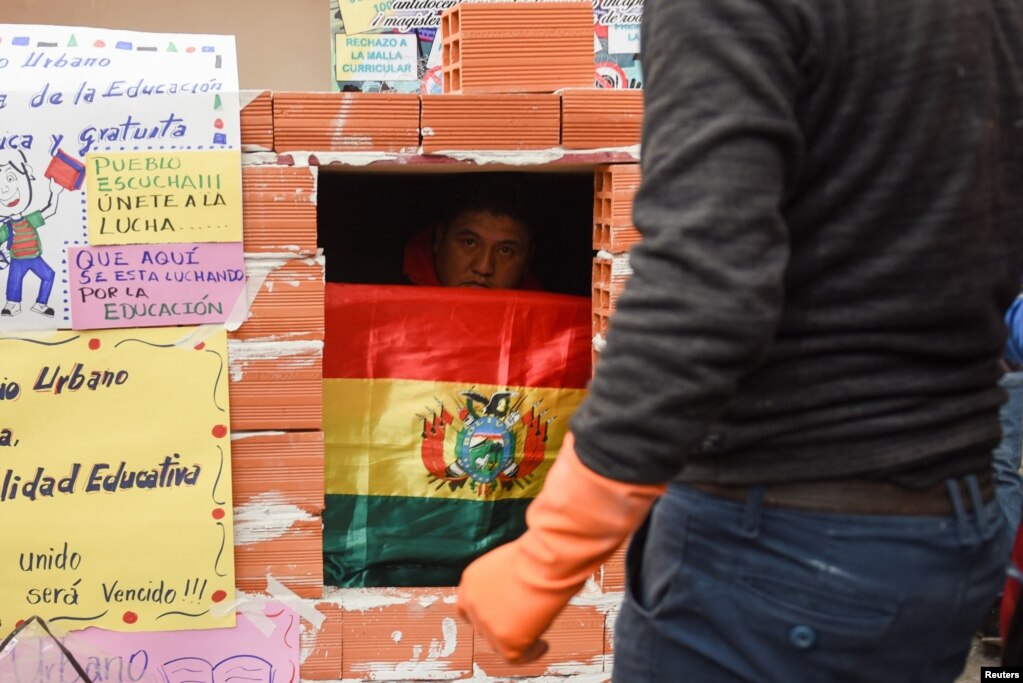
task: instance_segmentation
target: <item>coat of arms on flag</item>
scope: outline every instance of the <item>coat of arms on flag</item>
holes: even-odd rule
[[[327,330],[324,353],[324,427],[326,447],[326,509],[324,515],[325,579],[328,584],[347,586],[454,585],[467,563],[482,553],[518,536],[525,529],[524,510],[540,489],[590,375],[590,302],[583,298],[534,292],[461,290],[448,288],[327,284]]]
[[[431,411],[430,416],[423,416],[422,462],[434,480],[446,483],[453,491],[465,484],[483,498],[494,485],[509,489],[516,485],[523,487],[544,459],[547,441],[547,426],[557,418],[547,416],[548,410],[541,407],[542,398],[526,409],[522,408],[526,398],[513,391],[497,391],[488,396],[473,390],[459,391],[457,418],[439,402],[437,411]],[[453,459],[446,455],[445,440],[450,433],[454,433]]]

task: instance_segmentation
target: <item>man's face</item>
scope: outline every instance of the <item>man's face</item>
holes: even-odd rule
[[[0,217],[13,216],[22,214],[30,203],[32,195],[31,184],[28,175],[21,172],[11,165],[7,165],[0,168]]]
[[[529,234],[523,225],[509,216],[492,214],[486,211],[467,211],[458,215],[446,226],[439,230],[433,246],[435,270],[441,285],[506,289],[516,288],[524,277],[530,258],[531,246]]]

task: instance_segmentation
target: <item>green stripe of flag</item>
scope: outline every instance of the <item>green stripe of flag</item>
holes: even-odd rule
[[[335,495],[327,494],[324,515],[324,580],[326,584],[344,587],[425,586],[447,586],[456,585],[465,566],[479,555],[519,536],[525,529],[524,512],[531,499],[480,502],[459,500],[411,497]]]

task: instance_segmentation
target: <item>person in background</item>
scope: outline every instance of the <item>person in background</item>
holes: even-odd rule
[[[996,476],[998,500],[1008,523],[1007,532],[1013,540],[1013,550],[1003,594],[997,601],[981,630],[981,635],[990,638],[1001,637],[1003,641],[1003,666],[1018,666],[1023,664],[1023,633],[1018,614],[1015,628],[1010,628],[1014,614],[1019,608],[1020,582],[1023,577],[1023,538],[1018,535],[1020,522],[1023,512],[1023,483],[1019,471],[1023,450],[1023,295],[1019,295],[1010,307],[1005,316],[1008,334],[1004,358],[1006,371],[999,383],[1008,395],[1000,413],[1002,439],[994,452],[994,468]]]
[[[1006,345],[1005,357],[1006,371],[999,383],[1009,396],[1000,411],[1002,439],[995,451],[994,464],[999,502],[1008,521],[1007,534],[1013,539],[1023,514],[1023,480],[1019,472],[1023,450],[1023,375],[1023,294],[1015,299],[1005,316],[1009,336]]]
[[[463,572],[457,609],[510,661],[531,661],[546,650],[540,635],[604,559],[631,533],[624,604],[616,620],[613,680],[628,683],[696,681],[953,681],[962,669],[973,637],[1002,584],[1009,549],[992,473],[993,450],[999,441],[1004,313],[1019,290],[1023,254],[1023,3],[1008,0],[646,0],[642,28],[645,112],[641,158],[643,179],[634,203],[634,221],[644,238],[629,254],[634,273],[620,299],[590,390],[541,492],[528,509],[526,534],[478,559]]]
[[[416,235],[406,246],[404,257],[404,273],[412,284],[434,286],[450,286],[504,289],[541,289],[540,282],[528,271],[535,247],[526,201],[521,186],[506,177],[474,173],[463,180],[447,205],[445,214],[437,225],[428,227]]]

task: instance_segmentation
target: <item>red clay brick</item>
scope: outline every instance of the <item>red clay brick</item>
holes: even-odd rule
[[[295,258],[276,261],[267,259],[254,259],[246,258],[246,272],[251,277],[258,272],[269,272],[252,303],[247,320],[235,331],[229,334],[229,340],[322,340],[324,335],[324,284],[323,265],[313,259]]]
[[[472,646],[471,627],[457,616],[455,605],[443,598],[453,596],[454,589],[380,589],[380,595],[398,598],[401,602],[362,609],[345,609],[343,623],[343,677],[347,679],[410,680],[441,678],[469,678],[472,674]],[[368,590],[362,592],[363,596],[374,594]]]
[[[240,131],[242,151],[270,151],[274,149],[273,132],[273,116],[272,95],[270,91],[261,91],[256,94],[252,91],[241,91],[242,99],[256,95],[240,109]]]
[[[536,676],[555,671],[560,673],[601,671],[604,651],[604,615],[594,607],[574,605],[569,605],[555,621],[544,636],[550,648],[544,656],[533,663],[516,665],[510,664],[495,653],[487,641],[478,633],[474,634],[474,663],[489,676]]]
[[[372,93],[350,92],[328,93],[300,92],[274,92],[274,137],[275,151],[396,152],[416,151],[419,144],[419,99],[416,93]]]
[[[448,93],[474,94],[505,92],[551,92],[560,88],[592,86],[595,78],[592,4],[588,2],[485,3],[462,3],[445,10],[441,17],[442,72],[443,92]]]
[[[243,245],[246,253],[290,253],[298,255],[312,255],[316,254],[317,236],[315,192],[316,188],[315,169],[284,166],[242,166],[243,215]]]
[[[593,249],[610,251],[616,253],[625,252],[639,240],[640,236],[632,221],[632,207],[635,194],[639,187],[641,178],[639,164],[608,164],[595,167],[594,179],[594,222]]]
[[[233,341],[229,343],[231,431],[276,430],[320,430],[322,425],[322,347],[312,342],[283,342]],[[320,485],[322,495],[323,484],[322,479]]]
[[[566,149],[590,149],[632,146],[640,143],[641,126],[643,114],[642,90],[597,88],[581,89],[570,88],[561,91],[562,99],[562,146]]]
[[[318,630],[304,620],[301,641],[302,652],[307,653],[301,664],[301,680],[332,681],[342,678],[343,650],[342,646],[343,634],[343,611],[340,605],[334,602],[321,601],[316,603],[314,608],[326,617]]]

